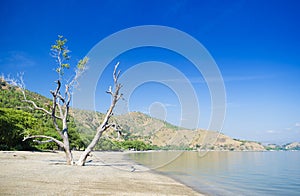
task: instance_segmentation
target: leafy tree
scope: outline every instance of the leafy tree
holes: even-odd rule
[[[38,125],[38,119],[34,118],[32,114],[19,110],[8,108],[0,108],[0,150],[32,150],[33,148],[31,147],[29,142],[22,142],[24,135],[27,132],[29,132],[35,129],[37,129]]]
[[[151,147],[150,146],[145,144],[143,141],[135,140],[125,140],[127,141],[118,142],[118,146],[119,145],[121,149],[130,150],[142,151],[147,150]]]
[[[117,142],[112,141],[109,139],[104,138],[100,138],[99,142],[98,143],[95,148],[95,150],[108,151],[120,151],[121,149]]]

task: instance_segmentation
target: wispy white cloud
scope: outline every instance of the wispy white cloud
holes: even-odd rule
[[[29,55],[24,52],[20,51],[11,51],[6,54],[6,57],[2,58],[2,59],[0,62],[0,64],[10,67],[30,67],[36,65],[36,63]]]
[[[297,130],[300,128],[300,122],[296,122],[296,123],[289,127],[287,127],[284,129],[290,131]]]
[[[273,130],[268,130],[265,132],[270,133],[275,133],[277,131]]]

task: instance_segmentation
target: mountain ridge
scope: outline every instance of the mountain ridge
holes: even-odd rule
[[[229,150],[252,151],[260,151],[276,149],[280,149],[291,150],[300,148],[300,144],[296,142],[296,143],[287,144],[281,148],[269,146],[264,146],[258,142],[235,139],[218,132],[200,129],[191,130],[186,128],[178,127],[160,119],[156,119],[146,114],[139,112],[128,112],[130,113],[113,116],[111,120],[120,125],[123,136],[122,140],[141,140],[147,144],[159,147],[165,149],[186,149],[209,150]],[[73,139],[80,140],[86,145],[92,138],[96,128],[99,124],[99,119],[103,118],[103,114],[97,112],[82,110],[71,108],[70,112],[72,119],[72,134],[75,130],[80,134]],[[22,97],[16,88],[9,86],[5,81],[1,79],[1,94],[0,107],[5,108],[10,108],[23,110],[27,112],[31,112],[34,116],[40,118],[41,114],[35,111],[29,110],[25,103],[21,101]],[[38,105],[45,107],[50,107],[51,103],[51,100],[37,93],[26,91],[30,99],[38,102]],[[117,136],[114,131],[111,130],[104,133],[104,138],[114,141]],[[80,148],[84,145],[82,144],[76,147]]]

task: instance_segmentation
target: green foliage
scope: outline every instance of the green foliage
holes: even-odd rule
[[[156,150],[160,149],[156,146],[153,146],[145,143],[145,142],[138,140],[133,140],[117,141],[113,141],[109,139],[104,138],[100,138],[99,142],[96,146],[95,150],[108,151],[113,151],[130,150],[141,151],[152,150]]]
[[[193,148],[187,147],[189,146],[179,145],[180,146],[172,145],[165,145],[167,146],[157,147],[161,150],[193,150]]]
[[[70,142],[70,148],[72,149],[81,150],[85,148],[85,146],[86,146],[84,141],[80,134],[79,135],[78,129],[76,125],[73,117],[71,115],[69,118],[68,130]]]
[[[178,127],[167,122],[164,122],[165,127],[170,129],[177,130],[178,128]]]
[[[26,133],[38,128],[38,119],[34,118],[32,114],[19,110],[17,110],[9,108],[0,108],[0,150],[28,150],[33,149],[29,141],[25,142],[22,141]]]
[[[77,63],[77,68],[80,70],[84,70],[85,66],[88,62],[89,58],[88,60],[88,57],[84,57],[83,59],[79,60],[78,65]]]
[[[147,145],[143,142],[138,140],[135,140],[131,141],[124,141],[122,145],[123,148],[128,149],[132,149],[138,151],[142,151],[147,150]]]
[[[5,89],[1,88],[0,91],[0,107],[4,110],[1,114],[1,150],[6,150],[29,149],[35,148],[43,150],[46,149],[59,149],[56,143],[52,142],[40,144],[35,143],[29,140],[24,142],[22,141],[24,136],[33,135],[45,135],[60,139],[60,137],[54,128],[51,117],[43,113],[43,112],[31,109],[28,107],[28,103],[23,102],[23,97],[21,91],[14,87],[9,87],[9,85],[5,83]],[[78,129],[75,124],[74,118],[71,115],[69,118],[69,129],[70,147],[74,149],[84,149],[85,146],[83,140],[78,132]],[[52,104],[51,100],[38,94],[28,91],[26,91],[27,98],[30,100],[34,100],[37,105],[44,108],[49,109]],[[62,122],[58,121],[60,127]],[[17,143],[19,147],[15,147]],[[20,137],[17,137],[18,133]]]
[[[269,151],[273,150],[278,151],[283,151],[281,150],[285,151],[286,149],[284,147],[280,146],[275,145],[277,146],[273,147],[267,146],[264,148]]]
[[[0,107],[5,108],[12,108],[16,109],[18,108],[22,110],[30,113],[34,113],[35,117],[41,118],[44,114],[40,111],[32,112],[32,109],[28,107],[28,103],[21,101],[24,99],[22,94],[20,90],[18,88],[10,86],[7,84],[5,85],[7,89],[0,88]],[[27,98],[30,100],[34,100],[39,107],[43,107],[47,109],[49,109],[49,108],[52,103],[52,101],[45,97],[35,93],[28,91],[26,91]]]
[[[56,69],[56,72],[60,75],[58,76],[63,76],[64,74],[64,69],[69,69],[71,64],[67,63],[70,59],[69,52],[70,54],[70,49],[69,51],[66,45],[67,41],[67,39],[60,35],[58,35],[58,39],[56,40],[55,44],[51,46],[51,49],[53,57],[56,59],[58,66]],[[77,68],[79,71],[83,71],[85,68],[85,66],[88,62],[88,57],[84,57],[84,58],[78,61]]]
[[[120,151],[121,149],[118,143],[105,138],[100,138],[99,142],[98,143],[95,148],[95,150],[106,151]]]
[[[61,77],[64,73],[64,68],[70,69],[70,64],[68,63],[63,63],[66,61],[70,60],[70,56],[67,54],[70,52],[67,48],[66,43],[67,43],[67,39],[60,35],[58,35],[58,39],[56,40],[56,44],[55,44],[51,46],[52,54],[57,60],[58,66],[56,69],[56,71]]]

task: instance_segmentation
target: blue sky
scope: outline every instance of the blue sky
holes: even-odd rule
[[[65,1],[1,0],[0,5],[0,73],[15,75],[19,72],[24,72],[26,85],[28,89],[50,97],[49,90],[53,88],[56,75],[54,71],[55,63],[49,53],[50,46],[60,33],[68,38],[73,63],[87,54],[95,44],[115,32],[138,25],[163,25],[178,29],[192,36],[204,45],[216,62],[224,79],[227,99],[227,112],[222,132],[232,137],[271,143],[281,143],[291,141],[300,141],[300,26],[299,1],[282,0],[248,1],[239,0],[225,1],[167,1],[124,0],[116,1]],[[200,122],[199,127],[206,128],[210,115],[210,100],[208,88],[191,64],[177,55],[169,52],[151,48],[128,51],[115,59],[121,62],[120,69],[124,72],[133,65],[146,61],[163,61],[171,64],[183,73],[191,82],[195,89],[199,99],[200,113]],[[155,111],[166,110],[164,115],[156,117],[164,117],[172,123],[176,123],[180,117],[179,102],[173,92],[165,86],[155,83],[147,83],[137,88],[130,98],[130,109],[155,114]],[[104,111],[110,99],[103,92],[110,81],[112,67],[108,66],[97,87],[96,97],[102,97],[96,103],[97,110]]]

